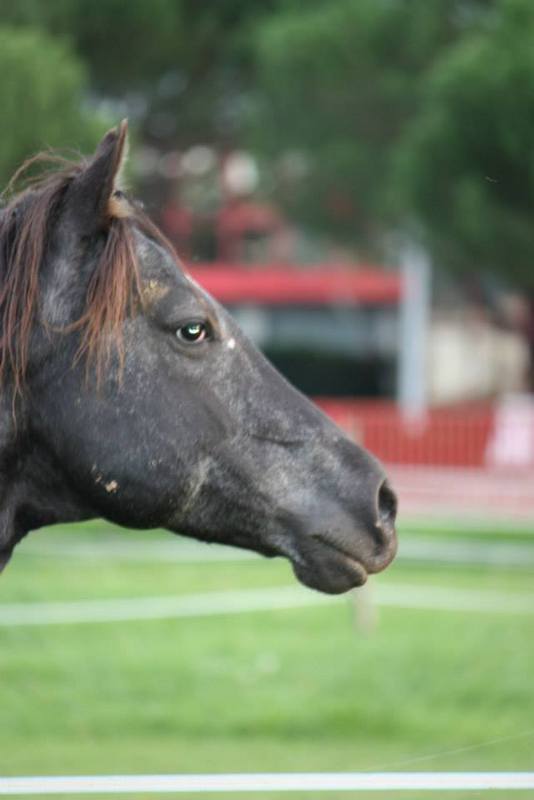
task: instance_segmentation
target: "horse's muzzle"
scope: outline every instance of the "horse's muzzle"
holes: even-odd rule
[[[347,508],[334,510],[319,504],[305,522],[306,531],[294,540],[295,550],[289,554],[295,573],[301,582],[320,591],[334,594],[343,592],[365,583],[369,574],[378,573],[387,567],[395,557],[397,550],[397,539],[395,527],[395,520],[397,509],[397,498],[387,480],[381,475],[375,493],[369,493],[366,507],[359,506],[352,514],[347,514]]]

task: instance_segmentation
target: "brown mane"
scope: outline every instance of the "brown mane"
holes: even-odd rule
[[[52,230],[68,187],[87,165],[84,161],[74,162],[45,152],[31,158],[15,173],[6,191],[14,194],[11,200],[0,212],[0,386],[5,385],[6,378],[12,378],[15,395],[22,394],[27,371],[31,337],[38,313],[41,272],[49,245]],[[109,201],[107,217],[105,221],[106,241],[88,286],[84,311],[78,320],[62,329],[65,333],[77,329],[81,331],[81,340],[76,358],[85,357],[96,360],[98,378],[110,354],[110,342],[115,342],[122,362],[123,355],[121,328],[126,317],[133,312],[141,297],[139,272],[136,260],[133,233],[134,227],[139,228],[172,253],[172,246],[138,206],[125,200],[118,191]],[[12,187],[37,167],[48,167],[37,175],[25,179],[25,188],[16,195]]]

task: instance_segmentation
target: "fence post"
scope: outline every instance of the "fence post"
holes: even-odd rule
[[[400,338],[398,388],[398,401],[403,417],[408,422],[423,418],[427,407],[428,380],[427,371],[427,342],[429,331],[431,296],[431,265],[428,255],[422,247],[414,241],[409,240],[404,243],[401,249],[402,294],[400,310]]]

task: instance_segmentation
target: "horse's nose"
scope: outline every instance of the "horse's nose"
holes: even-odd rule
[[[375,524],[376,534],[376,546],[374,552],[367,562],[368,572],[378,572],[384,569],[393,559],[397,551],[397,539],[395,525],[398,504],[397,497],[386,478],[383,478],[379,485],[376,497],[376,520]]]
[[[384,479],[381,483],[378,490],[377,501],[378,522],[383,531],[385,536],[389,537],[395,533],[395,522],[398,504],[396,495],[392,489],[387,479]]]

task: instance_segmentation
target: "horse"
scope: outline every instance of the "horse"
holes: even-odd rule
[[[397,499],[378,460],[346,437],[313,403],[291,386],[250,342],[226,310],[190,278],[170,244],[137,202],[119,186],[127,145],[127,121],[107,132],[90,158],[74,160],[56,158],[52,165],[36,170],[43,153],[25,163],[26,184],[2,205],[0,218],[0,571],[6,566],[18,542],[29,532],[48,525],[100,517],[129,528],[161,528],[207,542],[230,544],[271,557],[286,556],[301,583],[325,593],[340,593],[359,585],[392,562],[396,549],[395,519]]]

